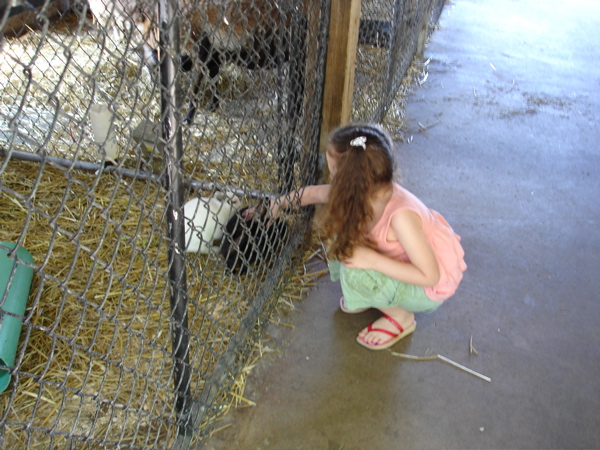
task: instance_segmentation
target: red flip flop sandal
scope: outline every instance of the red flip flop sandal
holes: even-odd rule
[[[367,342],[361,337],[357,337],[357,342],[361,345],[372,350],[380,350],[388,348],[392,346],[405,337],[412,333],[416,328],[416,321],[411,325],[405,329],[395,320],[391,317],[389,315],[383,314],[383,318],[387,319],[398,331],[398,333],[383,329],[377,328],[373,328],[373,323],[369,324],[367,328],[368,332],[372,332],[373,331],[387,334],[392,337],[388,340],[379,344],[371,344]]]

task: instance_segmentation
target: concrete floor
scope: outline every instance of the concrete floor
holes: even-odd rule
[[[509,449],[600,448],[600,231],[600,132],[598,126],[600,106],[600,3],[595,1],[529,0],[456,0],[445,9],[425,56],[430,59],[428,81],[411,96],[407,114],[414,139],[398,148],[404,184],[433,208],[442,212],[462,237],[469,269],[457,294],[433,314],[417,316],[418,330],[392,350],[416,355],[441,354],[491,378],[489,383],[439,361],[404,361],[387,351],[373,352],[356,345],[355,334],[378,314],[374,311],[352,316],[338,310],[339,285],[323,278],[291,319],[296,328],[271,328],[270,346],[279,349],[280,357],[265,359],[249,379],[246,395],[258,405],[234,411],[216,426],[226,426],[205,443],[207,449]],[[419,123],[426,126],[441,121],[426,132],[419,132]],[[470,338],[479,355],[468,353]]]

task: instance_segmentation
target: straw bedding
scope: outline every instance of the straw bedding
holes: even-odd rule
[[[137,447],[167,446],[176,433],[175,397],[173,391],[170,315],[164,192],[156,180],[135,180],[114,176],[0,158],[0,240],[18,242],[31,252],[37,267],[26,313],[13,383],[0,397],[5,434],[4,443],[9,447],[46,447],[74,439],[89,443],[104,441]],[[71,17],[50,33],[33,33],[5,43],[0,58],[0,148],[39,152],[70,159],[100,161],[101,156],[91,134],[86,112],[91,101],[111,103],[120,147],[120,166],[158,173],[162,165],[156,154],[146,155],[132,142],[128,131],[144,118],[156,122],[159,117],[158,92],[132,50],[109,42],[104,35]],[[184,131],[186,180],[205,180],[263,191],[271,191],[278,178],[274,150],[277,137],[266,120],[277,106],[265,93],[274,82],[268,73],[249,81],[229,67],[220,83],[238,83],[232,91],[249,91],[244,83],[252,82],[251,96],[245,95],[224,104],[221,114],[205,114]],[[238,326],[267,271],[258,271],[242,280],[225,274],[216,254],[190,256],[187,262],[192,375],[191,389],[196,395]],[[297,293],[306,288],[303,278],[282,288]],[[235,382],[234,389],[243,389],[243,383]],[[208,193],[187,192],[185,197]]]
[[[3,188],[0,192],[0,239],[20,243],[31,252],[38,267],[29,299],[18,359],[18,390],[0,395],[4,410],[7,434],[6,443],[24,443],[29,438],[33,444],[46,444],[50,438],[36,428],[52,429],[57,442],[60,434],[86,436],[137,446],[148,446],[173,438],[175,421],[169,317],[169,295],[166,286],[167,272],[166,243],[163,237],[164,207],[160,188],[147,181],[134,181],[46,166],[38,174],[39,166],[33,163],[10,161],[0,176]],[[190,305],[189,316],[192,339],[193,390],[201,388],[203,375],[208,373],[237,327],[247,308],[247,302],[260,279],[235,279],[223,273],[223,265],[214,256],[193,258],[188,264]],[[301,292],[310,276],[297,276],[286,290]]]
[[[38,165],[11,161],[1,176],[1,183],[15,196],[0,194],[1,227],[0,238],[9,241],[19,241],[31,252],[40,268],[37,272],[28,305],[23,337],[28,345],[21,352],[16,399],[10,399],[10,391],[2,395],[3,403],[12,402],[4,423],[25,423],[32,427],[50,428],[73,434],[103,436],[110,424],[123,424],[110,431],[123,433],[124,442],[138,440],[144,428],[163,437],[170,431],[158,418],[162,413],[160,405],[172,405],[174,401],[170,386],[171,361],[169,355],[168,298],[165,286],[166,272],[165,242],[160,237],[162,206],[150,210],[132,199],[145,196],[157,198],[160,194],[155,186],[137,182],[129,186],[109,176],[102,177],[101,183],[88,173],[74,173],[72,178],[61,171],[47,166],[41,173],[36,190],[32,189],[37,176]],[[13,431],[15,439],[24,439],[25,431]],[[33,433],[34,442],[43,437]]]
[[[169,446],[176,434],[175,396],[173,392],[170,315],[164,192],[156,181],[126,179],[113,174],[100,174],[0,158],[0,240],[18,242],[30,251],[38,268],[34,277],[16,363],[19,368],[13,383],[0,397],[6,448],[63,446],[76,441],[99,446],[101,442],[138,447]],[[111,101],[116,115],[117,134],[122,151],[120,165],[147,171],[159,171],[163,162],[132,149],[131,137],[120,130],[131,129],[144,117],[156,121],[159,117],[158,94],[133,53],[124,50],[108,59],[97,44],[103,37],[84,27],[74,34],[69,29],[43,37],[34,33],[11,43],[0,56],[2,100],[0,104],[0,147],[5,147],[14,129],[27,130],[16,138],[13,148],[31,152],[42,150],[51,155],[98,162],[98,149],[91,138],[86,113],[90,100]],[[186,179],[213,180],[227,185],[232,180],[259,191],[270,191],[277,177],[275,157],[268,149],[276,148],[275,134],[251,122],[272,116],[274,104],[264,92],[272,82],[268,70],[253,80],[233,75],[237,83],[252,83],[253,96],[225,102],[222,115],[206,114],[184,132]],[[225,274],[216,254],[191,257],[187,263],[191,344],[192,391],[198,393],[216,361],[235,332],[263,276],[241,279]],[[307,272],[302,263],[315,253],[311,250],[301,255],[273,300],[288,309],[320,273]],[[247,402],[243,397],[245,377],[263,350],[259,341],[255,353],[229,393],[221,393],[215,415],[207,423],[222,415],[232,403]],[[384,49],[360,48],[357,81],[385,73],[380,62],[385,59]],[[355,116],[371,107],[366,90],[357,89]],[[402,107],[393,106],[388,128],[399,128],[403,119]],[[15,99],[26,98],[18,124],[1,119],[15,115]],[[115,74],[134,83],[114,84]],[[65,70],[64,47],[68,47],[71,55]],[[22,67],[32,62],[31,80]],[[114,66],[114,58],[121,58],[126,64]],[[106,43],[111,52],[120,51]],[[249,118],[250,107],[257,116]],[[231,83],[225,75],[221,83]]]

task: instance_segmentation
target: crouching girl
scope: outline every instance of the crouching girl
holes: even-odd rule
[[[330,176],[330,184],[310,186],[273,200],[271,206],[271,214],[278,218],[280,209],[296,205],[326,204],[325,231],[332,244],[329,250],[331,279],[340,281],[343,295],[339,305],[345,313],[358,313],[370,308],[377,308],[383,315],[358,333],[357,342],[371,350],[387,349],[416,329],[415,313],[434,311],[455,292],[466,269],[460,238],[439,213],[426,207],[417,197],[394,181],[395,173],[392,141],[388,134],[376,125],[357,124],[338,128],[329,135],[326,155]]]

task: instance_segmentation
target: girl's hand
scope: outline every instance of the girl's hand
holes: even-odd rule
[[[268,227],[274,223],[280,216],[281,202],[281,198],[277,198],[275,199],[271,199],[269,203],[269,210],[265,212],[265,207],[262,205],[247,208],[242,214],[246,221],[250,221],[257,213],[262,217],[267,217],[268,219],[266,226]],[[260,208],[258,212],[257,211],[258,208]]]
[[[269,210],[267,212],[266,216],[268,220],[267,221],[266,226],[267,228],[274,224],[276,220],[278,220],[281,214],[281,209],[282,203],[282,197],[278,197],[280,198],[275,198],[270,200],[269,206]]]
[[[352,256],[343,261],[344,266],[348,268],[357,269],[373,269],[373,259],[380,255],[376,250],[371,248],[363,246],[357,246],[354,250]]]
[[[281,214],[281,210],[282,202],[285,201],[282,197],[278,197],[280,198],[274,198],[270,200],[269,214],[270,221],[268,222],[271,222],[279,218]]]
[[[246,210],[241,213],[242,217],[244,217],[246,221],[248,221],[252,219],[254,217],[255,213],[256,207],[248,207]]]

